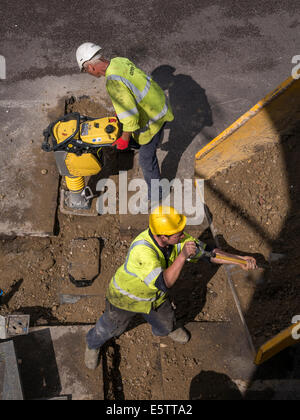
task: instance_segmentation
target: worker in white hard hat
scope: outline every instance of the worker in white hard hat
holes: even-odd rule
[[[102,76],[106,78],[106,87],[118,118],[122,124],[123,130],[121,135],[114,144],[118,150],[127,150],[131,142],[139,148],[139,159],[145,180],[148,186],[148,199],[151,200],[151,180],[161,180],[161,175],[156,153],[157,147],[162,137],[165,124],[173,120],[174,116],[169,102],[165,94],[155,81],[147,75],[133,63],[129,59],[119,57],[111,59],[110,61],[103,57],[102,48],[98,45],[88,42],[83,44],[77,49],[76,56],[80,71],[85,72],[93,76],[98,77]],[[160,191],[159,195],[158,199],[162,199]]]

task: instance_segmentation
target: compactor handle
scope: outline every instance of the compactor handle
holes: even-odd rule
[[[42,144],[42,150],[46,152],[51,152],[53,150],[50,144],[49,143],[49,136],[50,134],[47,128],[43,133],[44,137],[44,142]]]

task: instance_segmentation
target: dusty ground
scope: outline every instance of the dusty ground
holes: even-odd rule
[[[259,262],[266,265],[271,252],[285,254],[287,259],[273,262],[266,268],[245,276],[239,272],[235,282],[256,346],[290,324],[292,317],[299,312],[299,264],[297,260],[299,229],[299,150],[296,146],[298,130],[294,130],[282,138],[281,144],[258,152],[255,157],[217,175],[206,184],[206,200],[213,217],[213,221],[224,249],[257,257]],[[65,215],[58,211],[55,236],[48,238],[15,238],[0,241],[0,269],[1,287],[5,292],[0,309],[0,315],[19,313],[31,314],[31,326],[50,325],[94,324],[104,309],[107,285],[115,271],[124,262],[130,243],[130,228],[126,239],[120,236],[120,216],[81,217]],[[149,326],[141,323],[141,319],[136,318],[132,323],[130,331],[108,344],[102,352],[102,363],[106,385],[105,394],[106,399],[160,399],[161,371],[159,364],[160,341],[152,337]],[[227,307],[227,287],[223,269],[205,262],[187,265],[171,293],[179,325],[191,321],[227,321],[231,310]],[[76,238],[97,238],[100,248],[100,272],[91,289],[91,296],[70,304],[60,302],[61,295],[68,292],[70,285],[69,276],[70,244]],[[106,177],[109,173],[116,182],[120,157],[113,150],[105,150],[107,167],[100,176]],[[83,99],[77,109],[72,102],[67,104],[67,111],[78,110],[82,113],[100,112],[98,106]],[[199,232],[202,241],[210,243],[212,239],[210,231]],[[141,372],[133,369],[138,359],[143,360]],[[183,362],[189,367],[198,362],[189,357]],[[86,264],[86,258],[78,263]]]
[[[105,296],[108,284],[118,267],[123,264],[130,245],[131,230],[129,226],[126,239],[120,236],[120,219],[118,215],[91,217],[84,217],[65,215],[58,210],[54,236],[49,238],[19,237],[1,241],[0,254],[0,269],[1,287],[5,293],[0,310],[0,315],[20,313],[31,314],[31,326],[58,325],[94,324],[102,313],[105,306]],[[139,325],[137,329],[133,329],[119,339],[108,344],[102,355],[106,388],[105,393],[107,399],[121,398],[132,399],[160,399],[161,370],[155,361],[158,361],[159,341],[154,339],[148,325],[141,325],[141,319],[137,318],[133,322],[131,328]],[[201,265],[188,264],[172,294],[178,320],[182,324],[191,321],[226,321],[226,282],[220,270],[204,261]],[[69,279],[71,256],[73,240],[80,238],[93,238],[99,241],[100,250],[99,261],[99,275],[91,287],[86,289],[81,293],[91,295],[73,303],[61,303],[61,296],[76,291]],[[71,98],[65,105],[65,112],[79,112],[83,115],[96,116],[109,115],[109,111],[85,98],[76,102]],[[110,176],[117,184],[120,167],[127,159],[127,155],[121,155],[110,149],[105,149],[106,166],[99,176],[103,178]],[[141,382],[139,371],[131,368],[137,364],[137,357],[145,361]],[[51,120],[58,118],[63,113],[61,104],[51,112]],[[203,241],[212,241],[211,234],[207,231],[200,236]],[[86,265],[86,255],[82,255],[75,263]],[[95,180],[91,179],[89,183],[95,191]],[[138,356],[135,348],[141,348]],[[63,178],[60,185],[64,186]]]
[[[281,136],[280,143],[257,151],[256,155],[247,161],[241,162],[235,167],[218,174],[207,183],[206,190],[206,200],[213,217],[213,221],[224,247],[230,251],[240,251],[245,255],[254,255],[265,268],[247,276],[242,280],[237,281],[237,286],[250,330],[257,344],[263,342],[291,324],[292,317],[299,313],[300,303],[299,225],[300,227],[299,208],[300,175],[299,168],[299,125]],[[284,254],[286,258],[278,259],[276,255],[270,258],[270,252],[277,254]]]

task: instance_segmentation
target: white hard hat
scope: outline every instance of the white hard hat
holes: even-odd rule
[[[81,71],[83,70],[83,66],[85,62],[90,60],[95,56],[99,54],[99,58],[102,55],[98,53],[103,49],[100,46],[90,42],[88,42],[79,46],[76,52],[76,57],[79,67]]]

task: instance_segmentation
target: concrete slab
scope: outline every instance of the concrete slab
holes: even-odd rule
[[[14,344],[12,340],[0,343],[0,400],[6,401],[19,400],[23,400],[23,393],[18,366],[18,362],[16,356]]]
[[[5,366],[5,361],[3,356],[4,355],[0,356],[0,400],[3,400],[3,390],[4,384]]]
[[[23,383],[24,391],[24,396],[26,400],[44,399],[51,399],[61,397],[66,397],[73,400],[103,400],[103,384],[102,369],[100,368],[93,372],[88,371],[84,364],[85,338],[86,334],[91,327],[87,326],[74,326],[66,327],[34,328],[28,336],[14,339],[17,356],[22,362],[20,366],[20,371]]]

